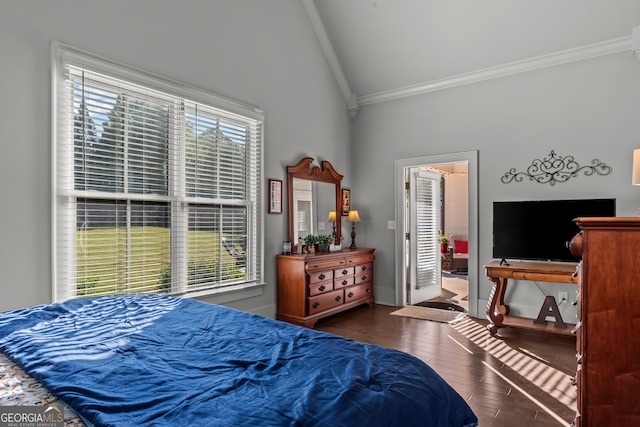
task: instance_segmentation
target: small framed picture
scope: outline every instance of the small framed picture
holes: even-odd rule
[[[342,189],[342,215],[344,216],[348,216],[350,209],[350,205],[351,198],[349,189]]]
[[[268,181],[268,214],[282,214],[282,180],[270,179]]]

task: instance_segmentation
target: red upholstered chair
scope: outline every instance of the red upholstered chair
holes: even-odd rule
[[[449,251],[451,262],[451,270],[457,272],[468,272],[468,237],[459,235],[449,235],[450,242]]]

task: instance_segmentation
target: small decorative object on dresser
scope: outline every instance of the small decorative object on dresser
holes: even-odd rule
[[[309,234],[304,238],[304,242],[308,248],[308,252],[312,252],[311,253],[315,252],[315,247],[318,242],[317,237],[311,234]]]
[[[320,319],[363,304],[373,305],[375,301],[373,275],[374,249],[345,249],[341,252],[320,252],[304,255],[277,255],[277,319],[303,326],[312,327]]]
[[[318,235],[317,237],[317,241],[320,251],[328,252],[329,250],[329,245],[332,243],[333,239],[331,235]]]

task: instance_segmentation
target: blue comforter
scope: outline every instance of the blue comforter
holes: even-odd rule
[[[329,334],[194,300],[148,295],[80,299],[54,304],[0,313],[0,350],[95,426],[460,426],[476,426],[477,419],[463,399],[425,363],[406,353],[356,342]]]

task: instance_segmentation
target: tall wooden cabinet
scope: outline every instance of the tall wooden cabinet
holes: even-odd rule
[[[318,252],[314,254],[292,255],[277,255],[277,319],[303,326],[312,327],[320,319],[362,304],[374,305],[373,273],[374,249],[368,248],[346,249],[340,252]]]
[[[640,426],[640,319],[640,218],[580,218],[576,220],[582,231],[572,240],[571,247],[574,254],[581,255],[581,262],[578,268],[579,280],[577,339],[577,368],[576,381],[578,396],[576,426]]]

